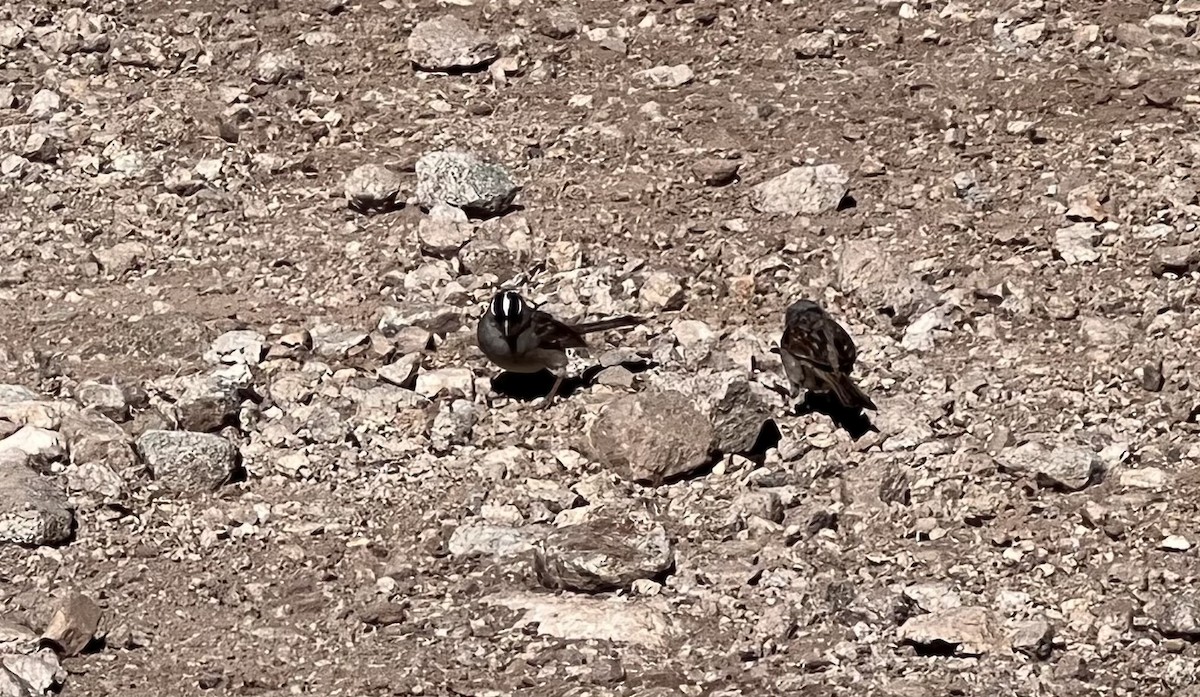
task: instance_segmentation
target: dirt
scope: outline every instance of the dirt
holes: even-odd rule
[[[102,606],[110,640],[67,660],[64,694],[649,695],[1187,694],[1200,668],[1200,647],[1155,619],[1155,602],[1175,598],[1197,580],[1197,548],[1171,553],[1158,545],[1170,533],[1197,540],[1197,273],[1152,275],[1156,247],[1196,243],[1196,14],[1183,34],[1128,38],[1163,7],[1149,3],[647,2],[592,1],[575,7],[579,31],[562,39],[539,34],[546,2],[30,2],[9,0],[0,19],[34,24],[18,47],[0,48],[0,91],[11,85],[18,107],[0,110],[0,158],[20,151],[29,133],[49,128],[61,148],[57,158],[0,179],[0,252],[18,276],[0,287],[0,378],[56,396],[87,379],[136,384],[205,370],[202,355],[221,332],[249,327],[272,337],[326,323],[370,333],[385,306],[404,306],[418,291],[400,281],[426,266],[415,241],[418,207],[367,217],[347,208],[341,183],[355,166],[376,161],[409,172],[421,153],[454,145],[503,163],[523,185],[516,212],[531,228],[549,294],[591,277],[634,311],[640,270],[665,270],[686,282],[685,308],[653,318],[650,335],[664,335],[679,316],[777,341],[785,304],[805,294],[826,303],[858,341],[861,382],[879,404],[882,433],[913,441],[852,440],[818,414],[777,416],[787,442],[829,440],[790,460],[744,461],[660,487],[614,484],[624,496],[662,509],[677,561],[656,595],[631,594],[630,602],[660,603],[680,630],[659,646],[549,636],[488,599],[505,591],[543,592],[528,560],[447,555],[444,538],[496,495],[485,455],[516,444],[535,464],[509,467],[512,482],[531,476],[575,487],[584,475],[554,459],[607,394],[593,390],[544,413],[513,401],[484,406],[475,442],[448,455],[364,446],[382,435],[305,445],[312,473],[289,477],[274,462],[297,445],[236,432],[250,477],[212,493],[180,498],[138,493],[121,508],[80,502],[76,538],[60,548],[0,547],[0,616],[42,628],[63,592],[85,591]],[[905,586],[934,580],[1012,624],[1042,618],[1057,630],[1052,650],[1033,658],[1007,646],[971,658],[900,642]],[[924,350],[901,345],[907,329],[837,279],[843,244],[863,239],[941,298],[954,297],[958,317]],[[405,40],[415,23],[447,11],[494,39],[519,68],[500,82],[487,70],[451,75],[419,73],[406,58]],[[1117,447],[1102,483],[1065,493],[993,464],[990,457],[1029,438]],[[747,203],[749,188],[798,164],[840,163],[851,172],[852,205],[811,215],[761,215]],[[1107,196],[1094,263],[1067,263],[1054,246],[1074,189],[1087,184]],[[778,531],[714,524],[772,461],[775,484],[793,493]],[[61,31],[78,7],[105,19],[108,48],[62,54],[36,36]],[[280,84],[254,85],[252,62],[266,51],[294,50],[305,74]],[[426,367],[468,365],[482,378],[497,372],[467,348],[470,327],[428,357]],[[223,174],[186,197],[166,190],[164,175],[216,157]],[[696,78],[680,88],[649,89],[633,78],[640,69],[686,63]],[[690,170],[704,157],[740,158],[737,182],[707,187]],[[127,269],[103,269],[92,254],[124,242],[144,243],[147,252]],[[882,502],[872,488],[886,472],[900,472],[913,491],[907,503]],[[452,297],[473,318],[494,288],[474,276]],[[41,88],[61,93],[62,109],[46,123],[25,110]],[[1169,484],[1150,490],[1121,484],[1123,470],[1162,468]],[[827,56],[798,58],[789,42],[810,34],[832,36]],[[119,48],[157,46],[164,58],[147,67],[115,61]],[[555,244],[575,245],[584,260],[573,275],[552,260]],[[586,30],[627,30],[625,55],[600,45]],[[1138,371],[1161,359],[1163,389],[1146,391]],[[220,124],[232,118],[227,88],[247,110],[227,142]],[[1087,519],[1088,503],[1123,521],[1119,534]],[[957,173],[973,172],[978,201],[955,192]],[[114,174],[113,157],[133,152],[140,160],[125,175]],[[1085,328],[1086,319],[1126,332],[1113,341]],[[1045,31],[1024,44],[1010,32],[1039,21]],[[336,46],[304,42],[314,30],[336,35]],[[1094,23],[1099,38],[1081,44],[1074,33]],[[1121,602],[1132,608],[1128,622],[1107,619]],[[1141,569],[1115,580],[1114,563]],[[371,365],[344,363],[373,379]]]

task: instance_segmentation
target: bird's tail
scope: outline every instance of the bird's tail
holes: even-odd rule
[[[630,315],[626,315],[593,322],[573,325],[571,328],[581,335],[586,334],[614,329],[636,326],[644,323],[646,319]]]
[[[840,374],[827,382],[840,402],[847,407],[877,411],[877,407],[873,402],[857,385],[848,375]]]

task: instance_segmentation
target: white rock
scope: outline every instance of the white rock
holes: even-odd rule
[[[695,77],[694,72],[686,63],[672,66],[659,66],[634,73],[634,79],[642,82],[654,88],[665,89],[681,87],[693,81]]]
[[[679,633],[670,616],[660,604],[651,604],[650,598],[633,601],[618,597],[602,599],[523,594],[486,597],[484,602],[526,612],[517,625],[537,623],[539,633],[573,641],[599,640],[641,645],[653,648],[664,648]]]
[[[66,441],[58,431],[30,426],[25,426],[0,442],[0,451],[9,450],[14,450],[36,460],[46,462],[63,459],[66,453]]]
[[[1101,253],[1095,247],[1103,234],[1091,223],[1082,222],[1055,231],[1054,252],[1068,264],[1080,264],[1093,263],[1101,259]]]
[[[459,395],[469,400],[473,400],[475,395],[474,384],[474,375],[470,369],[464,368],[444,368],[436,370],[424,372],[417,377],[415,391],[426,398],[432,399],[442,394]]]
[[[840,165],[824,164],[823,165],[795,167],[785,173],[768,180],[754,187],[750,196],[751,205],[759,212],[812,215],[836,209],[848,192],[849,176]]]

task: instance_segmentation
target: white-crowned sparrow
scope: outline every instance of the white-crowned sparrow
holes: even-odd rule
[[[504,370],[516,373],[536,373],[547,369],[555,374],[556,380],[542,407],[550,406],[557,394],[565,377],[564,370],[568,362],[566,349],[588,347],[583,335],[595,332],[638,325],[645,321],[641,318],[627,315],[589,323],[567,324],[536,308],[515,291],[507,290],[496,294],[479,320],[477,327],[477,344],[489,360]]]
[[[855,383],[850,376],[856,360],[857,350],[849,334],[816,303],[808,300],[798,300],[786,309],[784,333],[781,342],[781,357],[787,376],[795,389],[803,388],[816,393],[831,393],[843,406],[853,409],[876,409],[876,405]]]

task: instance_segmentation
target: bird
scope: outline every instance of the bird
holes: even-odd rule
[[[536,308],[517,292],[512,290],[503,290],[494,295],[478,322],[476,336],[478,346],[490,361],[505,371],[528,374],[549,370],[556,375],[555,382],[542,407],[546,408],[554,401],[565,377],[565,368],[568,362],[566,349],[587,349],[585,335],[606,330],[630,327],[643,324],[644,318],[626,315],[588,323],[568,324]]]
[[[876,405],[857,385],[850,376],[857,356],[857,350],[851,337],[821,306],[811,300],[801,299],[787,307],[780,352],[785,372],[795,391],[802,388],[815,393],[832,394],[845,408],[878,410]]]

